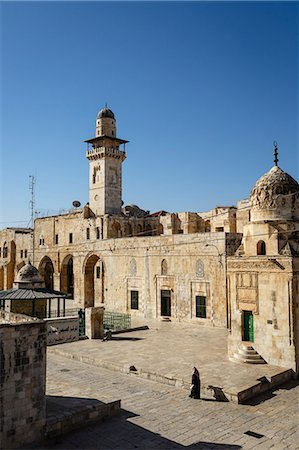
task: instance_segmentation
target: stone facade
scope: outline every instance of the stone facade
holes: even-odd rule
[[[230,333],[228,343],[229,356],[236,354],[241,343],[248,340],[267,363],[293,369],[299,371],[299,222],[298,218],[299,208],[299,184],[281,169],[275,165],[272,169],[259,179],[253,188],[249,199],[250,211],[249,220],[243,226],[243,238],[241,246],[235,255],[228,258],[228,268],[227,272],[228,282],[229,325]]]
[[[299,218],[298,183],[276,165],[255,184],[249,199],[239,201],[237,206],[219,206],[207,212],[173,212],[159,211],[152,214],[133,204],[122,206],[122,164],[126,156],[125,146],[127,141],[116,137],[116,119],[111,109],[103,108],[96,118],[96,136],[86,141],[88,146],[86,154],[90,167],[88,204],[67,214],[35,219],[33,240],[29,231],[26,239],[34,244],[32,261],[44,278],[46,287],[68,293],[80,308],[103,307],[108,311],[130,313],[133,319],[185,321],[230,328],[229,355],[233,356],[241,342],[250,338],[244,334],[244,324],[248,319],[255,330],[252,343],[267,362],[297,369],[298,361],[298,268],[299,247],[298,230]],[[4,240],[16,248],[16,260],[1,257],[0,264],[4,273],[10,261],[10,272],[16,271],[17,265],[22,263],[17,243],[6,235],[5,229],[0,236],[2,249]],[[2,289],[8,287],[6,274],[2,279]],[[266,332],[268,339],[261,339]]]
[[[0,290],[12,288],[14,280],[18,270],[32,258],[33,240],[33,232],[31,229],[17,228],[7,228],[0,231]]]
[[[0,350],[1,372],[0,381],[1,385],[0,412],[1,427],[0,436],[1,448],[5,449],[12,448],[18,448],[23,445],[37,441],[44,437],[46,421],[45,410],[46,355],[46,324],[42,321],[15,314],[0,311]]]

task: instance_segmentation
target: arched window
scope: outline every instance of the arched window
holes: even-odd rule
[[[7,258],[8,256],[8,249],[6,241],[3,245],[3,258]]]
[[[164,258],[161,263],[161,275],[167,275],[168,268],[167,266],[167,262]]]
[[[266,246],[265,242],[261,240],[257,244],[257,255],[266,255]]]

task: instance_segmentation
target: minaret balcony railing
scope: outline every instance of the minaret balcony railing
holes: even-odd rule
[[[122,151],[117,148],[109,147],[97,147],[89,149],[86,152],[86,157],[92,157],[97,156],[101,157],[106,156],[110,156],[125,157],[125,151]]]

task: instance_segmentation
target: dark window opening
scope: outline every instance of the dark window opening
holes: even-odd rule
[[[161,316],[171,316],[171,291],[169,290],[161,290]]]
[[[27,250],[25,250],[24,253],[24,257],[27,258]]]
[[[133,290],[131,292],[130,290],[131,300],[131,309],[139,310],[138,309],[138,303],[139,291]]]
[[[20,257],[23,258],[23,250],[21,250],[20,253]]]
[[[100,277],[100,275],[101,271],[99,266],[97,266],[96,269],[96,278],[99,279]]]
[[[55,237],[55,243],[57,246],[59,241],[58,238],[58,234],[56,234]]]
[[[98,226],[96,229],[96,239],[100,239],[100,229]]]
[[[257,244],[257,255],[266,255],[266,245],[264,241],[259,241]]]
[[[90,238],[90,228],[87,228],[86,231],[86,239],[89,240]]]
[[[202,318],[206,318],[206,297],[204,296],[196,296],[196,317]]]
[[[73,233],[69,233],[69,242],[70,244],[73,243]]]

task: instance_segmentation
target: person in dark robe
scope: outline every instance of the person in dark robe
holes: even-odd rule
[[[191,384],[191,388],[190,386],[191,391],[189,397],[192,398],[196,399],[200,399],[200,393],[201,385],[199,372],[195,366],[193,369]]]

